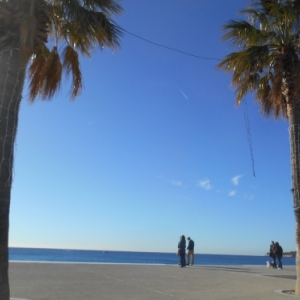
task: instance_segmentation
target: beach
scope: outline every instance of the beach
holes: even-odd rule
[[[189,266],[185,268],[181,268],[177,265],[111,264],[61,263],[21,262],[10,262],[9,270],[10,278],[11,299],[34,300],[145,300],[165,300],[169,299],[180,300],[213,300],[220,299],[224,300],[257,299],[261,300],[276,299],[291,299],[295,297],[280,293],[284,290],[293,290],[295,285],[295,267],[287,267],[282,270],[272,269],[260,266]]]

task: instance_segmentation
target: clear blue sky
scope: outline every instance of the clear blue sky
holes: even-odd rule
[[[94,52],[92,59],[81,60],[85,86],[82,94],[74,103],[68,100],[68,82],[64,84],[60,93],[51,101],[28,103],[26,88],[21,108],[16,148],[10,220],[10,246],[169,252],[176,252],[179,236],[183,234],[194,239],[197,253],[263,255],[268,251],[271,240],[279,241],[285,251],[295,250],[295,224],[292,198],[288,122],[262,117],[258,106],[250,94],[247,99],[256,178],[253,174],[243,106],[236,108],[234,92],[230,86],[230,76],[216,69],[218,61],[194,58],[148,43],[126,33],[121,40],[122,48],[112,53],[108,50]],[[249,2],[242,0],[151,0],[131,1],[125,0],[121,2],[126,12],[114,20],[126,30],[156,43],[204,57],[221,58],[234,49],[221,42],[221,26],[229,19],[238,17],[238,12]]]

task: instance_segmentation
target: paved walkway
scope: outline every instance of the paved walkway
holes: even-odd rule
[[[10,263],[10,283],[12,299],[33,300],[143,300],[216,300],[220,299],[227,300],[255,299],[259,300],[294,299],[300,298],[280,293],[275,290],[293,290],[295,285],[295,267],[287,267],[282,270],[270,269],[266,267],[248,266],[196,266],[183,268],[173,265],[143,265],[109,264],[79,264],[47,263],[17,263]]]

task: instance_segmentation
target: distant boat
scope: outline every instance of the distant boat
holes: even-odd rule
[[[104,249],[103,253],[109,253],[109,251],[105,250]]]

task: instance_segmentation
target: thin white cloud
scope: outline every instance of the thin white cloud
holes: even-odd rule
[[[240,178],[244,176],[242,175],[236,175],[238,176],[234,176],[231,180],[233,184],[233,185],[237,186],[239,183]]]
[[[172,184],[176,186],[182,186],[183,182],[181,181],[171,181],[171,185]]]
[[[178,85],[177,86],[178,89],[184,97],[186,99],[190,99],[188,97]]]
[[[209,179],[204,179],[206,180],[199,180],[197,185],[202,188],[206,190],[211,190],[212,188],[212,186]]]
[[[236,195],[236,191],[235,190],[231,190],[233,191],[230,191],[228,195],[231,197],[235,196]]]

